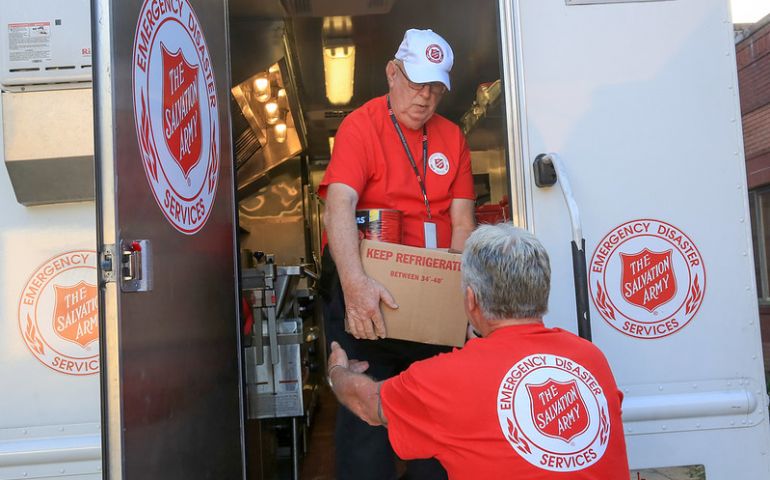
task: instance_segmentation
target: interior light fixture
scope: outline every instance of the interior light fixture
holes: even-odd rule
[[[279,106],[276,100],[272,99],[265,104],[266,121],[269,125],[273,125],[277,123],[280,117],[280,113]]]
[[[286,93],[286,91],[284,88],[280,88],[277,93],[276,98],[277,96],[278,107],[283,110],[288,110],[288,101]]]
[[[332,105],[344,105],[350,102],[353,96],[354,86],[355,46],[351,45],[324,47],[323,56],[325,77],[326,97]]]
[[[352,99],[354,87],[355,54],[356,48],[352,41],[353,25],[351,16],[333,16],[324,18],[322,30],[323,44],[323,58],[326,96],[331,105],[345,105]]]
[[[264,74],[260,74],[254,81],[254,90],[256,98],[259,102],[265,102],[270,99],[271,94],[270,83],[268,75]]]
[[[287,133],[287,126],[285,122],[278,122],[273,127],[273,131],[276,142],[283,143],[286,141]]]
[[[271,65],[265,65],[240,83],[231,88],[231,92],[251,130],[262,148],[261,160],[254,163],[254,169],[269,169],[284,160],[299,153],[303,149],[291,107],[294,103],[289,98],[293,91],[287,84],[286,61],[282,59]]]

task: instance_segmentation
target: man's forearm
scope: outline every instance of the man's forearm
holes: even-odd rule
[[[356,281],[364,276],[364,271],[360,260],[358,231],[355,221],[355,207],[346,199],[335,199],[327,202],[325,214],[325,226],[331,253],[343,286],[349,282]]]
[[[356,338],[365,338],[371,340],[385,337],[387,333],[380,308],[380,300],[391,308],[399,308],[391,295],[383,286],[366,275],[362,265],[359,250],[359,237],[355,219],[355,209],[358,197],[355,190],[343,184],[331,184],[328,190],[325,217],[325,224],[332,256],[336,265],[345,300],[345,329]]]
[[[382,382],[376,382],[366,375],[354,372],[345,367],[335,365],[329,373],[333,391],[340,402],[357,416],[372,426],[387,425],[387,421],[382,413],[379,391]]]
[[[452,225],[452,236],[450,246],[451,250],[461,252],[464,248],[465,242],[476,227],[474,210],[475,206],[474,200],[465,199],[453,199],[450,208],[450,214]]]
[[[459,252],[462,252],[464,248],[465,242],[475,228],[475,226],[456,226],[458,227],[453,227],[452,231],[451,250]]]

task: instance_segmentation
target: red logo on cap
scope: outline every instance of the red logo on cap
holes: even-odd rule
[[[444,58],[444,53],[440,46],[436,44],[430,44],[426,49],[426,57],[430,62],[438,64],[442,62]]]

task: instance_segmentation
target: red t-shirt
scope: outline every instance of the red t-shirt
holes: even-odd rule
[[[605,480],[628,479],[629,471],[621,418],[622,394],[617,387],[605,357],[593,344],[561,329],[550,329],[540,325],[524,325],[503,328],[482,339],[471,340],[460,350],[415,363],[403,373],[384,382],[381,389],[383,412],[388,422],[388,435],[395,452],[403,459],[435,457],[443,464],[451,479],[502,479],[531,480],[536,479]]]
[[[427,218],[426,208],[418,181],[399,137],[388,113],[386,96],[371,100],[351,113],[344,119],[337,132],[332,157],[317,193],[325,199],[327,186],[333,183],[343,183],[354,189],[359,195],[357,209],[397,209],[403,212],[403,244],[424,247],[424,222]],[[438,248],[448,248],[451,242],[451,222],[449,210],[452,199],[475,199],[469,149],[459,127],[440,115],[434,114],[426,124],[428,140],[428,169],[425,184],[433,220],[436,224]],[[400,125],[418,170],[423,175],[423,156],[422,129],[414,130]]]

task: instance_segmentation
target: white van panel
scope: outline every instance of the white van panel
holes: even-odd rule
[[[76,479],[100,479],[100,402],[98,364],[99,343],[93,332],[94,305],[91,301],[96,286],[95,253],[95,207],[93,202],[75,203],[47,206],[25,207],[17,203],[4,163],[0,170],[0,393],[0,479],[45,478],[60,476]],[[41,275],[36,284],[34,275],[36,271]],[[3,149],[0,137],[0,161]]]
[[[706,479],[732,479],[737,471],[746,479],[770,478],[770,464],[764,451],[770,443],[748,211],[732,25],[726,0],[674,0],[569,6],[564,0],[524,0],[514,3],[521,58],[517,58],[525,175],[531,179],[531,163],[539,153],[556,152],[563,159],[582,218],[590,282],[593,340],[607,353],[629,408],[625,421],[632,469],[685,465],[706,465]],[[530,226],[550,251],[553,271],[550,311],[545,323],[576,331],[569,216],[559,187],[533,188],[528,198]],[[652,230],[623,238],[607,236],[636,221],[649,223]],[[635,263],[651,260],[661,271],[649,274],[659,283],[648,283]],[[665,236],[667,225],[684,234],[680,242]],[[594,255],[606,254],[605,268],[591,263]]]

